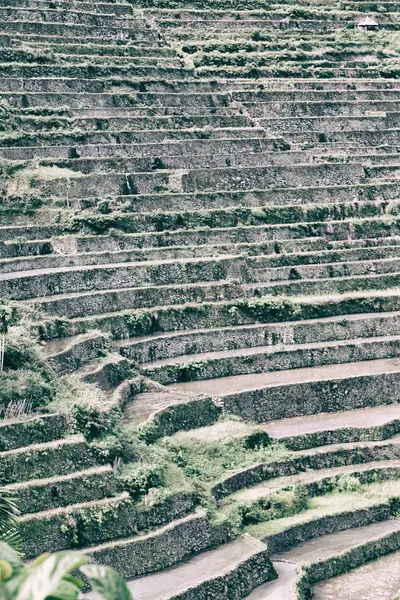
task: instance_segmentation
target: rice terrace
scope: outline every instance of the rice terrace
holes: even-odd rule
[[[400,599],[400,0],[155,0],[0,0],[0,600],[393,600]]]

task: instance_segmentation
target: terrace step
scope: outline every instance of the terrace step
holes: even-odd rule
[[[260,462],[244,468],[228,473],[212,486],[212,492],[216,499],[224,504],[229,503],[233,500],[241,502],[253,501],[297,483],[311,486],[311,490],[317,489],[322,481],[321,489],[338,475],[346,472],[345,467],[350,469],[356,465],[370,464],[366,467],[366,477],[373,475],[383,461],[390,461],[398,459],[400,455],[400,435],[396,435],[389,441],[355,442],[333,444],[312,448],[293,454],[291,458],[282,459],[266,463]],[[389,474],[397,477],[397,464],[387,465]]]
[[[65,507],[77,503],[92,502],[117,493],[117,488],[115,475],[111,466],[99,466],[66,475],[32,480],[22,483],[16,483],[6,487],[11,490],[18,496],[18,506],[21,514],[36,513],[61,507]]]
[[[133,401],[127,404],[124,411],[124,424],[137,427],[147,423],[154,423],[160,426],[160,431],[162,435],[169,435],[174,433],[179,430],[183,420],[184,428],[188,428],[189,424],[199,427],[206,426],[214,422],[218,417],[220,410],[210,397],[201,396],[197,398],[192,395],[179,393],[165,388],[160,391],[156,390],[152,390],[136,394]],[[176,422],[169,416],[175,412],[177,416]],[[190,415],[190,420],[184,418],[188,414]],[[162,436],[157,433],[156,438]]]
[[[250,277],[252,281],[261,283],[266,282],[274,283],[294,279],[303,279],[307,280],[354,276],[359,276],[371,273],[376,274],[395,272],[399,272],[400,261],[396,258],[385,258],[374,260],[373,254],[370,260],[363,260],[323,263],[307,265],[300,265],[284,267],[261,268],[255,269],[250,272]]]
[[[11,38],[11,49],[18,48],[43,50],[49,47],[54,55],[62,54],[66,53],[74,55],[90,55],[92,51],[94,55],[117,56],[130,56],[176,57],[177,53],[174,49],[167,46],[154,43],[146,44],[145,42],[136,44],[131,43],[127,40],[103,39],[105,40],[93,39],[88,39],[87,43],[82,44],[80,39],[70,38],[66,41],[55,36],[50,36],[30,35],[22,37],[17,34]],[[113,13],[113,7],[118,12],[127,10],[131,12],[131,6],[113,3],[96,5],[108,8],[102,12]],[[70,106],[71,105],[67,102],[63,104]],[[390,95],[386,97],[390,100]]]
[[[298,163],[335,161],[342,162],[354,162],[356,156],[365,163],[374,163],[394,161],[398,155],[393,153],[397,147],[381,143],[373,147],[348,143],[322,142],[313,150],[295,146],[294,151],[277,152],[277,148],[283,141],[277,137],[256,137],[261,133],[258,128],[251,138],[242,138],[212,139],[212,131],[208,140],[206,131],[202,140],[200,131],[198,140],[172,140],[156,144],[147,143],[135,144],[119,144],[115,143],[83,144],[76,140],[74,147],[75,158],[71,158],[72,149],[66,145],[39,145],[12,147],[0,147],[0,156],[8,160],[30,160],[35,157],[45,159],[51,157],[52,161],[41,164],[54,164],[87,172],[110,170],[110,157],[136,159],[133,163],[142,171],[148,171],[162,165],[154,161],[167,157],[162,162],[167,169],[181,168],[175,164],[179,156],[182,161],[182,168],[188,168],[195,157],[202,157],[203,163],[209,155],[210,166],[220,167],[223,159],[228,166],[229,160],[232,166],[242,166],[251,165],[250,158],[255,165],[263,160],[266,165],[288,164],[289,160]],[[90,112],[98,112],[100,117],[118,115],[122,116],[127,113],[135,117],[135,109],[107,109],[90,109]],[[205,109],[194,114],[201,116],[211,116],[218,109]],[[116,163],[115,170],[132,170],[122,166],[127,162],[121,160]],[[147,109],[137,109],[139,116],[146,115]],[[234,109],[224,109],[224,113],[220,110],[221,115],[230,113]],[[252,155],[247,159],[240,152],[248,152]],[[160,109],[159,112],[166,112],[168,109]],[[61,165],[56,159],[65,161]],[[190,114],[185,107],[185,113]],[[179,108],[176,113],[181,113]],[[301,138],[298,145],[301,146]]]
[[[314,445],[325,445],[328,441],[333,444],[350,441],[375,440],[388,438],[400,432],[399,426],[400,408],[397,403],[392,404],[365,408],[336,413],[322,414],[306,417],[300,417],[272,422],[262,427],[272,437],[282,442],[293,450],[301,450]]]
[[[74,122],[70,123],[72,130],[25,132],[10,132],[0,137],[0,146],[48,146],[50,142],[55,145],[70,145],[80,147],[83,141],[89,144],[130,144],[134,143],[143,144],[150,143],[154,144],[172,140],[213,139],[252,138],[265,136],[265,131],[258,127],[214,127],[211,131],[203,122],[211,119],[209,117],[201,122],[203,128],[196,127],[156,130],[158,129],[132,130],[128,128],[124,130],[76,132],[73,128]],[[52,123],[58,128],[58,119]],[[33,79],[27,79],[23,82],[33,82]],[[64,81],[69,82],[76,80],[70,79]],[[0,77],[0,89],[2,82]],[[392,138],[388,143],[393,142]]]
[[[282,110],[287,104],[297,106],[318,105],[322,107],[326,103],[358,105],[364,103],[394,103],[399,99],[400,89],[380,89],[375,89],[349,91],[337,89],[333,92],[327,91],[309,90],[251,91],[234,90],[225,93],[220,90],[184,93],[178,90],[174,92],[142,92],[128,93],[114,89],[112,92],[85,94],[55,92],[53,103],[50,94],[38,91],[26,94],[16,93],[1,94],[12,106],[66,106],[72,108],[136,107],[182,108],[205,107],[213,108],[230,106],[232,102],[237,102],[256,111],[268,106],[275,106],[277,102],[282,102]],[[59,48],[63,51],[85,53],[92,48],[95,54],[137,56],[175,56],[174,51],[166,46],[154,46],[110,45],[105,39],[101,44],[62,44]],[[50,44],[54,53],[59,47],[48,37],[46,48]],[[28,47],[31,43],[29,35],[25,43]],[[36,47],[41,44],[35,43]]]
[[[13,258],[0,260],[0,265],[3,273],[14,273],[35,270],[61,269],[65,267],[87,267],[92,265],[97,266],[111,264],[118,264],[159,260],[194,258],[198,257],[203,259],[211,256],[237,253],[237,249],[222,245],[218,253],[218,246],[211,247],[197,253],[195,249],[180,247],[160,250],[144,249],[113,251],[59,255],[55,252],[52,254],[40,255],[33,258]],[[55,250],[56,245],[62,246],[64,240],[60,239],[58,245],[56,241],[50,242]],[[396,256],[396,250],[391,248],[392,254]]]
[[[25,415],[18,417],[3,418],[0,422],[0,451],[14,450],[20,448],[37,444],[50,442],[61,439],[70,432],[70,425],[66,416],[61,414],[34,414]]]
[[[345,102],[331,101],[325,99],[321,102],[308,100],[306,104],[300,101],[287,101],[283,103],[271,102],[258,102],[254,105],[253,103],[243,103],[243,105],[249,112],[252,117],[271,117],[276,116],[280,118],[285,117],[303,117],[316,116],[320,117],[329,116],[366,116],[365,113],[374,112],[395,112],[398,107],[398,99],[392,100],[365,101],[357,100],[349,100]]]
[[[310,153],[298,152],[276,153],[250,152],[246,157],[239,154],[229,154],[229,149],[222,154],[203,156],[182,156],[181,152],[175,156],[172,148],[172,154],[161,159],[157,156],[136,158],[132,156],[112,159],[107,157],[89,158],[80,158],[60,161],[52,160],[41,161],[39,166],[48,167],[57,166],[61,168],[67,168],[84,174],[99,173],[126,172],[133,169],[136,173],[149,172],[158,168],[165,170],[211,168],[219,169],[227,166],[238,168],[265,166],[266,167],[301,164],[315,164],[331,162],[355,163],[361,162],[366,166],[378,165],[397,166],[400,161],[400,155],[393,150],[386,152],[368,153],[348,150],[345,155],[339,152]]]
[[[251,421],[262,422],[268,420],[349,409],[353,409],[393,402],[398,396],[400,376],[400,359],[390,358],[342,364],[340,376],[336,365],[319,366],[311,368],[285,370],[274,372],[245,375],[174,384],[172,388],[182,393],[194,393],[215,394],[216,392],[226,411]]]
[[[323,490],[324,482],[315,488],[307,488],[308,500],[306,511],[261,524],[249,525],[246,529],[250,533],[267,544],[272,555],[289,550],[298,544],[324,535],[384,521],[397,515],[396,505],[399,498],[399,485],[398,474],[389,469],[338,476],[336,480],[324,483],[327,487]],[[345,481],[353,483],[355,489],[345,490]]]
[[[129,93],[115,90],[102,93],[79,94],[72,92],[61,92],[50,95],[49,93],[37,92],[22,94],[17,92],[3,93],[1,97],[14,107],[44,107],[64,106],[74,109],[100,109],[122,107],[138,107],[151,109],[156,108],[170,109],[179,108],[211,108],[225,108],[231,105],[231,94],[218,92],[212,93],[197,93],[183,94],[179,92],[173,93],[162,92],[156,93],[137,92]],[[72,53],[73,49],[79,54],[91,49],[97,54],[136,56],[136,52],[139,56],[175,56],[174,52],[170,47],[157,46],[149,47],[126,45],[119,45],[113,46],[107,45],[76,45],[68,44],[60,46],[61,50],[67,49]],[[393,98],[388,91],[388,102]],[[58,46],[52,46],[53,52]],[[398,92],[393,92],[393,94],[398,96]]]
[[[307,542],[287,552],[278,555],[278,558],[302,564],[325,560],[342,553],[347,552],[351,549],[367,542],[379,540],[380,538],[395,534],[396,546],[398,542],[398,533],[400,529],[400,523],[398,519],[393,519],[388,521],[346,531],[339,532],[331,537],[329,536]],[[330,542],[333,542],[332,546]]]
[[[2,485],[28,481],[39,478],[70,474],[78,470],[83,470],[96,466],[96,460],[87,443],[81,435],[75,435],[68,438],[46,442],[10,450],[0,453],[0,463],[1,467],[0,478]]]
[[[325,249],[328,243],[340,242],[345,246],[350,246],[357,240],[380,238],[386,237],[399,238],[399,226],[395,217],[390,215],[370,218],[345,218],[328,221],[315,221],[299,223],[256,225],[242,225],[233,214],[233,220],[229,227],[198,227],[194,229],[177,229],[170,231],[139,233],[117,236],[100,236],[97,241],[93,235],[87,240],[80,238],[66,238],[67,242],[72,243],[72,249],[98,251],[104,247],[104,242],[110,242],[111,249],[117,249],[119,241],[123,242],[126,250],[184,246],[184,245],[203,246],[231,244],[265,244],[272,241],[271,251],[279,253],[288,247],[279,245],[290,240],[304,240],[309,237],[308,243],[319,238],[319,242]],[[6,228],[0,231],[0,236],[7,240],[14,234],[26,234],[26,237],[39,236],[46,232],[46,228],[38,226],[30,228],[18,227],[10,229],[8,233]],[[6,274],[2,275],[2,280],[21,277],[21,273],[17,273],[12,276]],[[103,230],[108,226],[115,225],[115,221],[103,224]],[[54,228],[54,233],[59,232]],[[393,243],[393,238],[389,243]]]
[[[400,521],[396,519],[389,520],[339,532],[308,541],[287,552],[282,553],[277,556],[274,565],[281,566],[280,571],[286,584],[284,588],[276,582],[255,591],[247,597],[247,600],[259,600],[266,598],[276,600],[283,598],[293,600],[298,596],[294,592],[294,587],[297,579],[301,577],[300,568],[306,565],[310,576],[307,580],[308,587],[323,578],[325,574],[340,574],[342,569],[354,568],[363,564],[368,561],[398,550],[400,542]]]
[[[103,14],[91,11],[86,12],[80,8],[78,10],[70,6],[67,12],[62,11],[57,8],[21,7],[9,6],[0,6],[0,17],[3,22],[21,22],[25,23],[36,22],[66,22],[69,24],[88,24],[103,27],[109,25],[113,27],[119,26],[123,29],[131,27],[129,22],[131,19],[133,27],[137,24],[133,18],[132,13],[127,15],[128,19],[117,20],[114,15]]]
[[[108,38],[116,39],[122,29],[126,35],[126,39],[130,39],[136,42],[148,42],[152,40],[156,42],[157,39],[155,31],[144,29],[142,21],[131,19],[116,19],[108,15],[93,15],[92,22],[87,24],[62,22],[24,21],[5,21],[2,25],[2,34],[14,36],[16,34],[26,35],[33,34],[38,34],[44,36],[58,36],[72,39],[77,38],[84,42],[86,36],[102,41],[104,37]],[[103,26],[98,26],[102,19],[105,19]],[[32,68],[31,70],[32,75],[34,75]],[[97,21],[98,24],[92,23]]]
[[[390,144],[397,144],[396,139],[398,128],[390,127],[374,130],[367,131],[360,128],[353,130],[346,129],[343,123],[343,128],[336,131],[329,131],[328,133],[315,131],[301,132],[297,132],[285,131],[283,136],[286,142],[292,147],[303,146],[307,147],[308,144],[317,145],[320,149],[325,143],[332,144],[350,144],[365,148],[371,145],[376,146]]]
[[[121,65],[120,63],[116,65],[96,65],[89,67],[84,61],[80,64],[68,65],[59,64],[46,65],[26,63],[15,63],[6,64],[0,63],[0,78],[6,80],[11,76],[23,78],[33,78],[35,75],[39,77],[60,78],[83,79],[110,77],[125,78],[155,78],[162,75],[163,77],[173,79],[185,78],[191,75],[190,69],[182,69],[177,67],[147,66]],[[1,87],[6,91],[13,91],[4,82]],[[43,121],[38,121],[39,128],[47,124],[44,118]],[[96,123],[89,123],[87,129],[93,127]],[[50,129],[54,128],[54,122],[50,122]],[[86,31],[82,31],[82,35],[85,35]],[[6,25],[12,25],[12,23],[6,23]],[[65,26],[56,25],[60,28]],[[29,130],[28,124],[25,129]],[[37,26],[33,22],[32,25]]]
[[[265,266],[280,266],[291,263],[324,262],[324,257],[335,257],[334,250],[338,261],[342,256],[351,259],[366,257],[368,252],[379,258],[384,252],[386,256],[397,256],[400,240],[398,236],[340,240],[330,240],[324,237],[316,238],[300,238],[296,240],[276,241],[244,242],[220,244],[198,244],[201,248],[181,245],[158,248],[150,247],[138,248],[135,235],[119,233],[104,235],[83,235],[55,237],[47,240],[14,241],[7,240],[0,244],[0,253],[3,267],[9,269],[12,264],[15,270],[28,270],[37,266],[48,269],[52,266],[70,266],[73,261],[87,265],[96,258],[99,262],[119,262],[112,259],[112,256],[138,260],[167,259],[177,257],[193,257],[200,254],[204,257],[217,254],[243,254],[255,257],[253,267]],[[238,217],[232,209],[232,227]],[[172,213],[170,226],[174,226],[176,216]],[[148,225],[152,228],[152,218],[157,219],[153,214]],[[21,268],[25,263],[29,268]],[[196,212],[198,218],[203,216]],[[295,215],[294,206],[291,211]]]
[[[154,296],[154,286],[149,286],[130,288],[109,289],[90,292],[73,293],[39,298],[33,300],[41,310],[50,317],[54,316],[65,317],[69,319],[90,318],[99,315],[108,315],[111,319],[113,312],[124,311],[131,309],[160,306],[160,304],[169,305],[219,300],[239,297],[241,292],[237,285],[227,279],[214,283],[201,283],[157,287],[157,297]],[[111,331],[107,327],[102,331]]]
[[[86,548],[82,551],[91,556],[97,562],[118,568],[119,572],[127,579],[146,575],[166,569],[199,553],[229,540],[233,535],[230,527],[224,525],[219,527],[211,526],[202,510],[171,522],[161,528],[149,533],[144,533],[127,538],[110,541],[100,545]]]
[[[158,574],[150,575],[144,578],[134,580],[128,583],[133,596],[139,600],[167,600],[175,598],[188,598],[194,594],[198,600],[206,599],[208,593],[217,593],[220,599],[239,600],[260,583],[274,578],[275,574],[272,568],[264,545],[249,536],[240,536],[234,540],[201,554],[182,564]],[[91,593],[87,596],[93,600],[98,598],[95,594]]]
[[[361,262],[368,258],[373,262],[375,260],[397,258],[400,251],[400,247],[395,243],[392,239],[390,244],[386,246],[381,243],[374,247],[367,243],[364,247],[361,243],[354,247],[344,244],[343,250],[339,250],[340,244],[332,245],[329,249],[317,251],[301,251],[294,253],[286,252],[281,256],[256,255],[247,261],[253,270],[255,278],[261,269],[261,276],[265,276],[268,272],[271,281],[278,280],[282,272],[282,267],[289,266],[303,265],[307,268],[318,264],[322,270],[327,264],[332,265],[333,271],[336,263],[351,264],[354,262]],[[302,275],[300,271],[294,275]],[[304,274],[309,274],[306,270]],[[284,272],[290,275],[290,272]]]
[[[49,168],[49,175],[53,176],[48,178],[39,171],[36,186],[37,192],[46,197],[66,197],[68,189],[70,199],[94,196],[101,198],[120,195],[153,194],[162,190],[171,192],[186,193],[238,190],[271,189],[276,190],[283,187],[323,187],[369,183],[372,178],[387,184],[397,178],[398,165],[378,165],[374,167],[368,167],[368,177],[362,164],[358,161],[344,164],[337,163],[301,164],[292,166],[244,167],[232,167],[183,171],[172,172],[162,170],[132,174],[122,172],[85,174],[73,173],[67,169],[58,171],[57,167]],[[102,185],[105,190],[99,193],[98,185]]]
[[[153,92],[174,92],[178,91],[182,94],[188,93],[215,93],[216,87],[212,80],[193,79],[172,81],[146,80],[134,80],[122,83],[116,80],[92,79],[86,79],[74,81],[64,80],[55,81],[50,78],[26,80],[22,81],[16,78],[8,79],[11,88],[3,91],[38,91],[42,92],[83,91],[82,84],[88,86],[86,91],[99,93],[105,91],[113,91],[113,84],[120,90],[122,85],[127,86],[131,92],[140,91]],[[330,92],[343,91],[343,78],[337,78],[327,81],[302,78],[291,78],[290,80],[268,79],[261,82],[265,90],[293,91],[297,89],[304,91],[324,90]],[[394,80],[382,78],[378,79],[364,78],[353,78],[350,91],[370,91],[398,89],[398,83]],[[241,78],[233,80],[221,80],[221,85],[224,93],[232,90],[237,91],[241,90],[254,92],[254,82]],[[88,43],[95,39],[98,43],[98,38],[87,37]],[[106,37],[101,40],[102,44],[108,41]],[[0,79],[0,83],[5,83],[7,79]],[[21,32],[25,39],[26,32]],[[58,38],[65,43],[65,38]],[[134,40],[136,45],[139,40]],[[52,36],[53,40],[58,39]]]
[[[60,228],[56,225],[47,224],[43,226],[27,225],[19,225],[10,227],[6,226],[0,226],[0,241],[14,241],[16,236],[18,238],[22,236],[26,240],[30,240],[50,238],[54,235],[60,234]]]
[[[103,536],[100,535],[100,539],[109,539],[110,535],[109,526],[109,512],[114,511],[114,529],[111,538],[119,534],[115,520],[115,516],[130,503],[128,492],[118,494],[103,498],[49,509],[40,512],[25,514],[20,517],[21,534],[23,541],[23,550],[26,558],[34,558],[44,552],[47,546],[48,551],[58,551],[81,545],[87,538],[99,540],[99,523],[95,524],[93,520],[93,514],[103,513]],[[130,523],[125,526],[131,527]]]
[[[304,295],[310,296],[317,295],[330,295],[374,289],[386,289],[398,286],[399,274],[395,273],[358,275],[319,279],[287,280],[279,283],[255,284],[245,284],[243,287],[244,294],[250,297],[254,296],[259,297],[267,295],[272,295],[276,296],[283,295],[288,296],[293,295],[297,296]]]
[[[115,345],[123,355],[140,363],[147,363],[164,359],[168,362],[173,357],[179,357],[185,354],[187,360],[192,360],[194,355],[206,353],[264,346],[311,343],[350,339],[354,336],[360,338],[387,335],[396,330],[400,322],[400,313],[396,312],[381,313],[353,314],[298,321],[290,321],[278,323],[223,326],[216,328],[180,331],[171,331],[145,336],[141,336],[114,342]]]
[[[180,27],[180,23],[185,23],[190,22],[194,24],[198,23],[203,26],[209,21],[221,21],[241,26],[242,24],[255,19],[270,20],[272,15],[273,18],[282,19],[289,16],[293,18],[290,10],[283,10],[278,5],[274,5],[272,12],[264,9],[249,9],[245,8],[226,10],[217,6],[211,10],[209,7],[200,8],[196,7],[183,7],[183,9],[172,7],[161,7],[156,9],[153,7],[148,7],[144,14],[163,21],[168,21],[175,24],[176,27]],[[351,9],[345,10],[331,6],[329,2],[322,2],[325,11],[315,10],[315,4],[309,7],[309,19],[323,16],[327,18],[331,16],[331,11],[338,17],[345,17],[350,14]]]
[[[310,60],[307,66],[306,62],[301,66],[296,65],[295,61],[289,62],[279,73],[280,77],[285,77],[292,73],[295,78],[309,78],[316,74],[327,79],[349,79],[353,77],[357,79],[365,76],[369,78],[379,78],[383,72],[380,68],[378,61],[366,68],[362,65],[362,61],[353,61],[345,63],[330,61],[329,62],[322,59],[320,61]],[[274,69],[261,67],[249,68],[237,67],[229,65],[225,67],[196,67],[196,76],[214,79],[215,78],[221,79],[230,78],[234,81],[237,78],[243,77],[252,78],[256,77],[260,79],[273,77]],[[392,69],[393,76],[397,77],[398,69]],[[187,36],[182,36],[181,39],[188,39]],[[398,26],[394,24],[394,29]]]
[[[75,374],[85,382],[96,384],[100,389],[111,390],[118,386],[123,381],[128,378],[131,372],[130,362],[117,353],[113,353],[101,358],[94,359],[87,362],[75,371]]]
[[[128,114],[120,116],[106,116],[92,117],[78,116],[70,118],[62,116],[39,117],[20,116],[21,129],[25,132],[37,131],[39,135],[49,130],[60,129],[67,131],[76,129],[83,132],[108,131],[122,131],[170,130],[189,129],[196,128],[200,129],[208,127],[217,128],[236,128],[251,127],[252,121],[246,116],[224,114],[220,115],[186,115],[156,116],[152,117],[132,115]],[[126,73],[122,72],[121,75],[130,76],[128,70],[136,67],[119,67],[126,69]],[[137,66],[137,73],[139,76],[140,70],[152,68]],[[118,69],[112,65],[104,68],[110,71]],[[93,69],[101,69],[101,67],[93,67]],[[82,69],[88,68],[82,65]],[[78,69],[79,65],[73,67]],[[80,76],[78,72],[76,76]]]
[[[369,594],[382,600],[390,600],[396,597],[400,586],[399,574],[400,560],[400,552],[394,552],[358,567],[343,575],[316,584],[313,588],[313,593],[315,600],[327,600],[336,597],[339,592],[342,600],[351,600],[351,593],[354,597],[361,598]]]
[[[375,89],[363,89],[351,90],[344,84],[341,89],[337,89],[333,92],[325,89],[302,89],[290,90],[283,87],[279,90],[268,89],[258,90],[232,90],[232,100],[244,103],[249,103],[253,106],[267,102],[296,102],[304,104],[310,102],[321,102],[325,101],[329,102],[333,101],[337,102],[356,101],[365,102],[372,101],[399,100],[400,88],[391,87],[387,89],[380,89],[377,81],[377,85]],[[326,82],[321,82],[322,88],[326,86]]]
[[[104,266],[89,266],[67,267],[56,269],[40,269],[32,271],[24,271],[0,275],[0,290],[4,297],[17,300],[24,300],[37,297],[74,292],[82,292],[94,290],[108,289],[110,285],[116,288],[124,288],[128,285],[137,286],[145,286],[156,282],[160,285],[194,283],[228,279],[231,274],[240,269],[242,261],[240,257],[232,257],[228,256],[213,260],[205,258],[168,260],[156,263],[111,263]]]
[[[0,265],[4,274],[39,270],[49,273],[53,270],[80,266],[85,267],[127,263],[179,259],[202,258],[244,254],[252,256],[246,260],[248,267],[247,280],[255,282],[277,282],[281,280],[340,276],[343,272],[347,276],[353,268],[357,274],[373,271],[378,273],[397,269],[397,261],[400,254],[400,245],[395,237],[377,241],[365,240],[365,245],[348,242],[331,244],[320,242],[321,248],[312,248],[317,244],[312,240],[303,239],[304,248],[299,247],[300,243],[285,246],[276,242],[252,244],[240,243],[205,245],[200,248],[180,246],[159,249],[155,248],[135,248],[135,233],[111,236],[80,237],[66,236],[36,243],[4,244],[3,254],[18,252],[19,256],[0,259]],[[180,214],[168,213],[160,214],[158,219],[153,213],[129,217],[130,227],[139,233],[154,230],[159,222],[163,231],[191,228],[197,223],[202,225],[210,221],[210,228],[219,229],[220,224],[233,228],[239,226],[242,219],[256,222],[268,213],[272,221],[272,215],[267,208],[259,212],[244,209],[240,211],[229,210]],[[315,214],[312,206],[303,208],[303,217],[312,219]],[[380,211],[380,206],[365,203],[363,208],[368,213]],[[317,214],[324,210],[328,216],[335,209],[329,205],[315,208]],[[288,207],[284,210],[292,213],[291,220],[295,221],[296,207]],[[352,207],[341,206],[351,214]],[[127,249],[116,249],[123,245]],[[364,267],[371,262],[371,268]],[[280,209],[275,209],[278,217]],[[397,205],[393,202],[393,211]]]
[[[244,600],[295,600],[295,586],[297,579],[297,565],[289,562],[282,562],[274,561],[273,565],[278,575],[278,578],[270,583],[264,584],[254,589]]]
[[[48,341],[42,348],[42,353],[46,358],[56,369],[58,373],[62,374],[71,373],[77,370],[84,364],[105,353],[108,347],[107,339],[105,335],[100,332],[92,332],[79,335],[72,338],[66,338],[59,340]]]
[[[275,371],[304,368],[371,360],[382,358],[395,358],[399,355],[400,341],[400,336],[383,336],[375,338],[371,337],[328,342],[318,342],[302,344],[264,346],[198,354],[191,356],[180,356],[170,359],[153,362],[142,367],[142,372],[148,377],[155,380],[164,385],[168,385],[183,382],[204,380],[216,378],[215,386],[221,377],[261,373],[268,371]]]
[[[87,12],[94,12],[104,14],[111,14],[117,16],[128,16],[132,17],[132,8],[130,4],[121,2],[96,2],[90,3],[88,2],[80,1],[77,5],[73,3],[72,6],[80,11]],[[9,0],[2,0],[1,5],[6,9],[12,7],[19,7],[19,8],[40,10],[42,14],[50,9],[63,10],[71,10],[71,3],[67,0]]]
[[[234,438],[245,438],[256,432],[265,432],[275,440],[282,443],[291,450],[298,451],[330,444],[347,443],[362,441],[376,441],[387,439],[400,433],[400,409],[398,403],[353,410],[348,410],[335,413],[321,413],[316,415],[279,420],[253,425],[239,421],[232,421],[226,420],[207,426],[175,434],[181,439],[191,438],[205,442],[222,442]]]
[[[352,117],[339,116],[313,117],[300,117],[273,119],[260,119],[260,123],[268,133],[279,132],[282,136],[282,133],[287,131],[294,133],[304,131],[322,131],[327,134],[331,132],[339,131],[343,129],[351,131],[371,131],[394,128],[398,128],[400,124],[400,116],[398,112],[393,112],[384,117],[378,116],[360,116],[356,118]]]
[[[155,40],[151,32],[147,39],[132,40],[130,36],[120,34],[117,40],[114,36],[100,38],[97,34],[89,35],[85,38],[85,44],[82,44],[82,38],[79,34],[79,29],[74,36],[73,33],[67,39],[58,33],[54,33],[29,31],[29,33],[25,33],[17,29],[2,36],[2,46],[6,48],[18,47],[22,45],[26,47],[39,47],[40,50],[42,45],[51,46],[55,44],[61,45],[63,49],[70,44],[81,46],[81,50],[84,52],[86,42],[89,44],[97,46],[105,46],[114,47],[115,45],[128,46],[131,44],[135,47],[152,48],[160,46],[159,39]]]
[[[212,288],[213,298],[207,295],[199,305],[198,299],[191,302],[180,304],[160,305],[160,298],[154,299],[154,288],[144,288],[145,308],[141,313],[141,319],[137,323],[137,313],[126,310],[119,312],[104,313],[85,317],[81,316],[72,319],[48,318],[37,323],[37,330],[42,339],[48,339],[81,333],[93,329],[100,329],[111,334],[114,339],[121,339],[150,333],[213,328],[231,326],[233,313],[237,325],[253,324],[257,322],[275,323],[278,317],[272,296],[255,300],[243,298],[242,291],[239,285],[224,285]],[[335,315],[358,314],[362,311],[389,312],[400,309],[395,287],[387,290],[354,291],[343,294],[332,294],[321,297],[296,297],[294,301],[284,298],[285,305],[284,319],[291,320],[295,314],[298,319],[305,319]],[[196,291],[195,287],[186,286],[176,287],[182,300],[181,292]],[[161,287],[161,291],[169,289]],[[227,300],[223,293],[227,292]]]

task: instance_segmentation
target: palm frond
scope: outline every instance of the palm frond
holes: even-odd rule
[[[19,520],[18,518],[20,513],[16,499],[7,488],[0,488],[0,541],[3,541],[7,543],[15,549],[19,551],[21,546],[21,540],[19,532]]]

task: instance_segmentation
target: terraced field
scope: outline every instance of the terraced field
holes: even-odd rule
[[[10,320],[0,398],[0,481],[20,498],[22,544],[27,560],[45,552],[78,547],[103,564],[113,565],[128,579],[135,600],[305,600],[309,598],[359,600],[366,591],[386,600],[399,595],[400,581],[395,576],[400,550],[400,220],[400,85],[400,2],[323,0],[274,4],[264,0],[206,0],[185,5],[176,1],[0,0],[0,264],[0,295]],[[363,31],[354,26],[368,14],[380,25],[376,31]]]

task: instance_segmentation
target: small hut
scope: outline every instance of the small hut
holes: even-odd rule
[[[378,30],[379,26],[376,20],[371,17],[367,16],[357,21],[355,25],[355,28],[360,31],[373,31]]]

